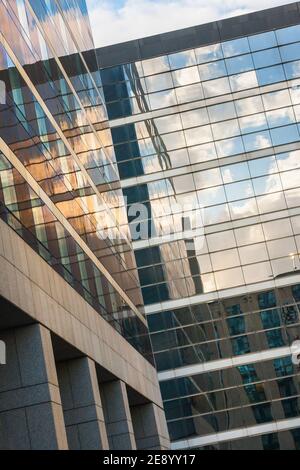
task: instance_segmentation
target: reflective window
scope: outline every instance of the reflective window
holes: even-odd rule
[[[149,98],[150,106],[152,110],[170,106],[173,106],[177,104],[175,90],[171,89],[169,90],[151,94],[150,93]]]
[[[291,99],[288,90],[283,90],[281,91],[264,94],[262,96],[264,106],[265,110],[269,110],[284,107],[291,105]]]
[[[247,38],[240,38],[242,39],[238,39],[222,43],[222,47],[224,55],[224,57],[230,57],[243,54],[250,52],[249,44]]]
[[[205,82],[203,82],[203,86],[204,96],[207,98],[215,96],[223,95],[224,94],[230,93],[231,91],[228,78],[226,77],[227,78],[222,78]]]
[[[280,47],[280,52],[282,59],[282,60],[286,62],[300,59],[300,43],[294,43],[296,44],[291,44],[287,46]]]
[[[270,32],[254,35],[253,35],[248,38],[251,51],[258,51],[262,49],[267,49],[273,47],[275,47],[277,44],[276,36],[274,31],[270,31]]]
[[[230,119],[234,117],[236,117],[236,113],[234,103],[232,102],[227,102],[229,103],[225,103],[213,106],[210,106],[207,108],[211,122],[216,122],[225,120]]]
[[[242,56],[226,59],[226,65],[228,72],[229,75],[234,74],[236,74],[248,71],[254,69],[254,66],[251,54],[247,54]]]
[[[230,79],[230,83],[232,91],[235,92],[246,89],[254,88],[258,86],[258,83],[257,79],[256,74],[253,70],[252,72],[247,72],[237,75],[231,76]]]
[[[207,144],[200,145],[192,147],[191,146],[188,150],[191,164],[192,163],[205,162],[205,161],[212,160],[217,158],[217,154],[216,150],[215,145],[214,143],[209,143]]]
[[[285,80],[285,76],[283,68],[281,64],[280,66],[275,66],[262,69],[258,69],[256,72],[259,86],[262,86],[278,82],[283,81]]]
[[[226,166],[221,167],[222,178],[223,178],[224,183],[232,183],[232,182],[250,178],[249,170],[248,167],[247,163],[240,163],[238,164]]]
[[[238,135],[240,135],[240,129],[238,123],[238,122],[235,118],[234,120],[230,120],[221,122],[216,124],[212,124],[212,129],[214,137],[217,140],[224,138],[231,137]]]
[[[198,82],[200,81],[199,72],[197,67],[192,67],[184,69],[172,72],[172,74],[174,83],[174,87],[187,85]]]
[[[213,139],[211,128],[210,126],[202,126],[202,127],[191,129],[185,131],[185,135],[187,144],[189,146],[195,145],[207,142],[214,140]]]
[[[207,63],[207,64],[200,65],[199,68],[200,76],[203,81],[221,77],[227,75],[227,71],[226,68],[225,63],[222,59],[221,61]]]
[[[276,110],[268,112],[266,114],[269,126],[272,127],[282,126],[295,122],[295,117],[294,112],[292,107],[288,108],[283,108]]]
[[[268,157],[259,159],[251,160],[248,163],[250,171],[252,177],[255,177],[270,174],[278,171],[275,156],[272,156]]]
[[[281,183],[279,175],[270,175],[262,177],[253,179],[253,183],[255,194],[258,195],[265,194],[282,190],[282,188]]]
[[[211,259],[212,265],[214,270],[219,270],[229,268],[240,265],[240,262],[237,249],[233,249],[229,250],[222,251],[222,255],[219,254],[221,253],[212,253],[211,255]]]
[[[280,171],[283,171],[291,169],[295,169],[299,167],[300,167],[300,151],[293,151],[295,152],[282,153],[276,156],[278,167]]]
[[[163,57],[159,57],[152,59],[142,61],[142,64],[145,76],[163,72],[170,70],[170,66],[169,64],[168,57],[166,56],[161,56]]]
[[[290,27],[286,28],[277,30],[276,33],[278,44],[284,44],[291,43],[296,41],[300,41],[300,25]]]
[[[208,124],[209,120],[207,110],[206,108],[201,108],[187,112],[181,114],[182,123],[184,128],[199,126],[203,125]]]
[[[271,136],[273,144],[274,145],[280,145],[299,140],[299,131],[297,125],[289,125],[291,126],[280,127],[275,129],[271,129]]]
[[[176,88],[175,93],[176,91],[177,99],[179,104],[203,99],[203,96],[204,98],[202,86],[199,82],[199,84],[195,84],[179,88]]]
[[[300,75],[300,61],[295,61],[293,62],[292,62],[284,64],[284,68],[286,76],[286,77],[289,81],[291,79],[298,78]]]
[[[187,67],[194,65],[196,65],[196,60],[195,53],[192,49],[188,51],[181,52],[170,55],[169,56],[169,62],[172,69],[177,69]]]
[[[263,104],[261,96],[256,96],[244,99],[235,101],[236,110],[239,117],[240,116],[244,116],[256,113],[258,113],[264,110]]]
[[[155,119],[154,122],[158,132],[162,134],[179,130],[182,128],[181,120],[179,114],[174,114],[176,115],[167,116],[160,118]]]
[[[243,140],[245,147],[246,151],[249,152],[269,147],[272,145],[271,137],[269,132],[267,131],[262,131],[264,132],[250,134],[246,135],[243,136]]]
[[[242,182],[241,182],[225,185],[226,194],[228,199],[228,201],[233,201],[250,197],[254,195],[253,193],[253,189],[252,185],[250,181],[244,181]]]
[[[255,67],[256,68],[261,68],[281,63],[281,58],[278,48],[273,48],[275,49],[271,49],[254,53],[253,55],[253,59]]]
[[[241,137],[235,137],[235,138],[219,141],[216,142],[216,147],[218,155],[221,158],[226,157],[230,155],[233,155],[242,153],[245,151],[242,139]]]
[[[205,207],[224,203],[226,202],[226,198],[224,188],[221,186],[211,188],[200,191],[198,191],[198,196],[199,202],[201,207]]]
[[[149,93],[166,89],[171,88],[173,87],[173,83],[172,78],[170,73],[165,73],[163,74],[159,74],[151,76],[146,78],[146,83],[147,89]]]
[[[212,45],[196,49],[196,55],[197,63],[201,64],[206,62],[215,61],[223,58],[223,51],[221,45],[222,44],[216,44]]]
[[[260,130],[264,130],[268,128],[268,124],[265,115],[265,114],[260,113],[262,114],[258,114],[252,115],[242,118],[239,119],[239,123],[241,130],[243,134],[260,131]]]
[[[197,173],[194,174],[196,188],[201,189],[199,188],[204,188],[212,186],[215,186],[222,183],[222,180],[220,171],[217,167],[216,169],[208,170]]]

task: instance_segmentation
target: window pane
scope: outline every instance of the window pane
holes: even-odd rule
[[[269,240],[286,236],[291,236],[292,234],[292,230],[291,225],[289,219],[280,219],[282,220],[271,221],[273,222],[268,222],[263,224],[263,229],[265,234],[266,240]]]
[[[297,61],[293,62],[284,64],[284,68],[286,76],[287,80],[297,78],[300,76],[300,61]]]
[[[187,145],[190,146],[212,141],[213,139],[211,128],[210,126],[204,126],[198,128],[186,130],[185,133]]]
[[[276,33],[278,44],[285,44],[293,42],[300,41],[300,25],[290,27],[286,28],[277,30]]]
[[[171,68],[174,69],[182,68],[187,67],[194,65],[196,65],[196,59],[194,50],[188,50],[190,51],[186,51],[169,55],[169,60]]]
[[[261,158],[262,159],[251,160],[248,162],[250,171],[252,177],[255,177],[270,174],[278,171],[275,156],[269,156],[271,157]]]
[[[194,147],[190,147],[188,150],[191,164],[212,160],[217,158],[217,155],[214,143],[207,143],[209,144],[199,145]]]
[[[242,139],[241,137],[237,137],[235,138],[229,139],[216,142],[216,147],[218,155],[220,158],[229,156],[230,155],[234,155],[242,153],[245,151]]]
[[[225,185],[225,189],[228,200],[229,201],[233,201],[250,197],[254,195],[252,185],[250,181],[244,181],[242,182],[241,182]]]
[[[202,86],[199,82],[199,84],[196,84],[178,88],[175,90],[179,104],[203,99],[203,93]]]
[[[175,105],[177,104],[175,92],[174,90],[166,90],[168,91],[164,91],[152,94],[149,95],[150,106],[152,110],[161,108]]]
[[[261,244],[256,244],[248,246],[243,247],[239,249],[239,252],[241,259],[242,264],[248,264],[256,262],[268,260],[269,258],[265,242]]]
[[[230,59],[226,59],[226,65],[228,72],[229,75],[234,74],[245,72],[254,69],[254,67],[252,59],[251,54],[247,54],[239,57],[235,57]]]
[[[254,115],[241,118],[239,120],[241,131],[244,134],[253,132],[263,130],[268,128],[268,126],[266,118],[264,114],[256,114]]]
[[[201,207],[211,206],[224,203],[226,202],[226,198],[224,188],[221,186],[217,186],[219,187],[215,187],[198,191],[198,196],[199,202]]]
[[[279,154],[276,157],[279,170],[282,171],[299,168],[300,166],[300,151],[293,151],[295,152],[291,152]]]
[[[251,36],[248,38],[250,46],[251,51],[256,51],[273,47],[275,47],[277,44],[275,33],[272,31],[270,32],[264,33]]]
[[[250,114],[258,113],[264,110],[262,100],[260,96],[254,96],[256,97],[245,98],[247,99],[237,100],[235,103],[238,116],[244,116]]]
[[[234,103],[232,102],[222,104],[208,107],[208,111],[211,122],[223,121],[224,120],[230,119],[234,117],[236,117],[236,113]]]
[[[267,130],[263,132],[245,135],[243,136],[243,140],[245,147],[246,151],[249,152],[269,147],[272,145],[270,134]]]
[[[282,188],[280,178],[278,174],[274,174],[276,175],[271,175],[252,179],[253,183],[255,194],[258,195],[266,194],[282,190]]]
[[[264,234],[261,225],[255,225],[253,226],[244,227],[235,230],[235,234],[237,241],[238,246],[242,245],[246,245],[250,244],[264,241]]]
[[[230,82],[232,91],[235,92],[241,90],[257,87],[258,85],[256,74],[253,70],[252,72],[248,72],[233,76],[230,77]]]
[[[159,74],[151,76],[146,78],[146,83],[147,89],[149,93],[166,89],[171,88],[173,87],[173,83],[172,78],[170,73],[166,73],[164,74]]]
[[[197,67],[190,67],[190,68],[179,70],[172,72],[174,84],[175,87],[180,86],[188,85],[194,83],[199,82],[200,80],[198,69]]]
[[[280,65],[281,66],[276,66],[263,69],[260,69],[256,71],[257,75],[257,79],[260,86],[262,86],[282,81],[286,80],[285,79],[284,71],[282,66]]]
[[[177,114],[173,115],[160,118],[155,119],[154,122],[158,132],[161,134],[174,131],[179,130],[182,128],[180,116]]]
[[[272,140],[274,145],[281,145],[286,143],[293,142],[299,140],[299,134],[298,127],[295,125],[289,125],[291,126],[287,126],[274,129],[271,129],[271,134]]]
[[[167,55],[166,56],[160,57],[152,59],[147,60],[142,62],[143,69],[146,76],[167,71],[171,69],[170,68]]]
[[[273,48],[275,49],[271,49],[264,51],[258,52],[253,54],[253,58],[254,62],[256,68],[260,68],[269,66],[281,63],[281,58],[279,52],[277,48]]]
[[[295,117],[294,112],[292,107],[288,108],[283,108],[265,113],[270,127],[274,127],[286,125],[295,122]]]
[[[250,52],[249,44],[247,38],[240,38],[242,39],[238,39],[222,43],[223,53],[224,53],[224,57],[230,57],[243,54]]]
[[[212,124],[212,127],[214,138],[218,140],[223,138],[237,136],[235,135],[240,135],[240,129],[238,123],[239,122],[235,119],[233,120],[232,120],[221,122],[217,124]]]
[[[222,184],[222,180],[220,171],[217,167],[216,169],[208,170],[200,172],[194,174],[195,184],[197,189],[205,188],[208,187]]]
[[[183,126],[185,128],[193,127],[201,125],[204,125],[209,123],[208,114],[206,108],[201,108],[195,110],[183,113],[181,115]]]
[[[280,53],[282,57],[282,61],[286,62],[300,59],[300,43],[294,43],[296,44],[291,44],[287,46],[280,47]]]
[[[224,183],[232,183],[232,182],[250,178],[249,170],[248,167],[247,163],[241,163],[233,165],[228,165],[221,168],[221,171]]]
[[[201,64],[207,62],[218,60],[223,58],[223,53],[222,48],[220,44],[214,44],[216,45],[212,45],[196,49],[196,55],[197,63]]]
[[[241,285],[245,284],[244,283],[244,279],[243,274],[241,268],[233,268],[235,269],[231,269],[224,271],[220,271],[215,273],[215,278],[217,286],[217,289],[224,289]]]
[[[206,98],[217,96],[225,94],[232,92],[231,91],[228,78],[226,77],[227,78],[222,78],[205,82],[203,82],[203,88],[204,94]]]

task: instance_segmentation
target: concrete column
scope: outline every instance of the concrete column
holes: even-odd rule
[[[142,450],[165,450],[170,448],[170,442],[164,411],[156,405],[152,403],[142,405],[138,405],[131,408],[131,413],[137,449]]]
[[[17,450],[21,449],[28,450],[55,450],[68,448],[62,408],[50,333],[46,328],[38,324],[1,332],[1,338],[6,344],[7,357],[5,365],[0,365],[0,448]]]
[[[63,362],[57,364],[57,369],[65,422],[69,447],[72,450],[101,450],[108,449],[108,443],[104,419],[102,406],[94,361],[86,357],[76,359]]]
[[[136,446],[130,411],[126,387],[125,383],[119,380],[116,380],[111,382],[101,384],[100,388],[104,409],[104,413],[110,449],[115,450],[136,450]]]

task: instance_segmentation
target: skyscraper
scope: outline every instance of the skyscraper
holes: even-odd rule
[[[97,55],[123,193],[127,200],[127,208],[136,260],[173,449],[300,449],[299,359],[293,352],[299,341],[300,262],[299,257],[300,232],[299,193],[300,131],[300,3],[296,2],[285,6],[99,49]]]
[[[0,335],[2,356],[0,362],[0,447],[6,449],[168,449],[169,441],[143,306],[142,298],[115,158],[111,145],[111,137],[85,0],[10,0],[0,2],[0,64],[1,96],[0,113]]]

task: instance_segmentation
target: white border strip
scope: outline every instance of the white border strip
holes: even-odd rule
[[[270,423],[237,429],[209,435],[178,441],[171,443],[171,449],[175,450],[199,447],[211,444],[219,443],[237,439],[258,436],[260,435],[288,430],[300,427],[300,417],[278,421],[274,421]]]

